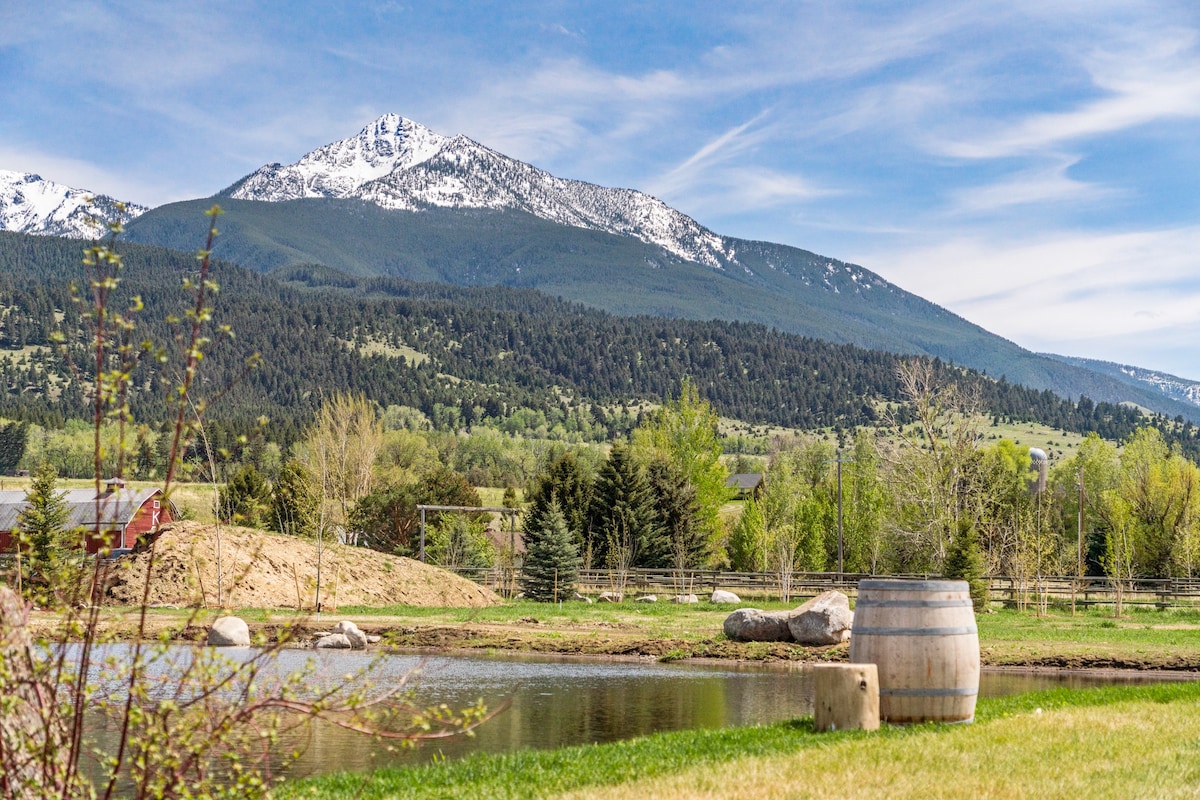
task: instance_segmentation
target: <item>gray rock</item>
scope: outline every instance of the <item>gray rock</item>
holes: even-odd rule
[[[356,624],[350,621],[342,621],[333,627],[332,634],[343,634],[350,643],[352,648],[358,650],[365,649],[368,643],[367,636],[358,628]]]
[[[740,598],[731,591],[717,589],[713,591],[710,601],[715,604],[736,604],[741,602]]]
[[[636,598],[635,602],[644,603],[656,603],[658,600],[657,595],[644,595]]]
[[[574,600],[590,604],[594,603],[593,599],[575,592]]]
[[[225,647],[247,647],[251,644],[249,630],[246,622],[237,616],[225,616],[215,620],[208,631],[207,642],[208,646]]]
[[[788,626],[795,641],[801,644],[814,646],[838,644],[849,640],[853,623],[853,613],[850,609],[847,595],[831,589],[811,599],[789,614]]]
[[[598,597],[597,602],[604,603],[620,603],[623,599],[623,594],[615,592],[604,591]]]
[[[315,649],[353,649],[352,643],[346,634],[338,633],[333,633],[317,639],[313,645]]]
[[[735,611],[726,618],[723,625],[723,631],[728,638],[739,641],[792,641],[793,637],[788,624],[788,615],[792,612],[765,612],[759,609],[743,608]]]
[[[677,595],[672,598],[671,602],[679,604],[694,604],[699,603],[699,599],[697,595],[693,594]]]

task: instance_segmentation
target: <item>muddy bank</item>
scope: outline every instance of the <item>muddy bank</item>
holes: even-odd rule
[[[359,626],[367,633],[382,636],[382,645],[400,651],[435,655],[486,651],[490,652],[587,657],[604,656],[668,661],[696,659],[767,663],[772,662],[796,662],[845,661],[848,656],[848,644],[812,648],[781,642],[737,642],[718,636],[695,639],[669,638],[646,638],[641,630],[616,626],[597,630],[593,627],[574,633],[557,628],[539,630],[539,623],[439,625],[379,624],[359,620]],[[1113,657],[1050,654],[1025,658],[1000,657],[984,652],[982,658],[983,667],[1039,670],[1163,671],[1195,674],[1200,680],[1200,654]],[[310,620],[292,625],[251,624],[251,628],[269,639],[287,638],[294,646],[306,646],[318,630],[327,630],[336,621],[331,618],[319,625]],[[173,637],[178,641],[203,642],[208,628],[193,624]]]

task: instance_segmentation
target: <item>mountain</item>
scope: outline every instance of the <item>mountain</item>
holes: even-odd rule
[[[930,355],[1065,397],[1135,403],[1169,415],[1197,416],[1196,408],[1110,376],[1032,353],[886,281],[866,268],[784,245],[722,237],[656,199],[639,192],[564,179],[498,153],[463,136],[445,137],[400,116],[384,115],[352,137],[315,149],[293,164],[266,164],[217,195],[226,210],[216,254],[262,273],[300,264],[318,265],[361,277],[382,276],[465,285],[523,286],[619,314],[761,322],[787,332],[903,354]],[[127,227],[132,241],[192,250],[209,200],[170,204],[143,215]]]
[[[1170,374],[1133,366],[1098,360],[1050,354],[1045,354],[1047,357],[1113,377],[1128,385],[1139,388],[1149,388],[1179,402],[1200,407],[1200,381],[1181,378]]]
[[[502,155],[462,135],[446,138],[415,122],[389,113],[362,129],[356,136],[316,149],[292,165],[268,164],[221,193],[234,199],[276,202],[306,198],[360,198],[385,209],[411,211],[432,207],[523,211],[545,220],[569,226],[633,237],[681,258],[710,267],[741,266],[735,253],[728,249],[727,241],[659,200],[634,190],[605,188],[585,182],[558,178],[533,166]]]
[[[362,393],[383,408],[402,405],[418,409],[444,431],[482,424],[511,433],[533,432],[574,441],[606,441],[626,434],[637,423],[639,402],[660,402],[676,393],[686,377],[722,415],[754,425],[840,429],[877,424],[882,407],[894,408],[900,421],[911,421],[895,354],[797,336],[751,323],[616,316],[527,289],[411,282],[393,278],[355,278],[324,268],[297,266],[267,276],[216,260],[210,277],[221,287],[213,302],[213,320],[238,335],[214,337],[204,360],[205,390],[220,392],[220,414],[205,425],[216,458],[238,460],[243,435],[262,444],[261,417],[270,418],[270,437],[284,449],[301,436],[326,396]],[[69,283],[80,274],[78,241],[0,232],[0,374],[0,417],[60,426],[68,419],[88,418],[87,390],[70,364],[85,364],[91,340],[77,318],[58,320],[51,310],[71,305]],[[989,379],[969,370],[934,363],[935,374],[977,394],[983,410],[996,420],[1037,421],[1054,429],[1123,439],[1148,421],[1193,457],[1200,452],[1200,430],[1146,418],[1138,408],[1102,403],[1070,403],[1052,394]],[[196,267],[192,253],[123,243],[119,304],[139,296],[138,338],[163,343],[176,339],[182,308],[192,299],[179,288]],[[171,387],[179,364],[147,359],[129,399],[133,417],[148,425],[162,424],[170,406],[161,393]],[[50,345],[64,332],[71,353]],[[247,371],[246,362],[257,351],[257,368]]]
[[[119,217],[118,201],[106,195],[96,195],[88,191],[69,187],[42,178],[34,174],[0,170],[0,229],[23,233],[88,239],[107,232],[93,223],[93,219],[106,221]],[[127,220],[144,213],[148,208],[134,204],[126,204],[123,216]]]

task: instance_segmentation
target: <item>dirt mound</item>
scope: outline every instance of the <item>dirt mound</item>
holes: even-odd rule
[[[219,526],[221,578],[218,582],[218,527],[212,524],[186,521],[164,526],[156,545],[148,601],[149,605],[193,606],[314,610],[317,573],[317,549],[315,541],[234,526]],[[397,605],[440,607],[483,607],[501,602],[498,595],[453,573],[406,558],[328,542],[323,547],[321,562],[321,602],[323,610],[332,611],[341,606],[379,607]],[[141,551],[118,560],[107,583],[106,602],[115,605],[140,605],[150,553]]]

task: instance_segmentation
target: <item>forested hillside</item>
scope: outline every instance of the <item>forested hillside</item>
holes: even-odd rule
[[[904,399],[896,373],[899,356],[787,334],[758,324],[616,316],[525,289],[424,284],[389,278],[355,278],[324,268],[290,267],[271,277],[219,262],[214,273],[221,290],[214,304],[214,319],[234,334],[216,340],[203,369],[210,395],[224,393],[209,420],[218,443],[257,427],[260,417],[269,417],[268,438],[287,449],[326,398],[335,393],[362,393],[381,407],[406,406],[418,409],[440,428],[458,430],[486,421],[518,434],[525,424],[554,425],[596,441],[624,432],[630,421],[612,409],[642,401],[659,402],[673,394],[686,376],[721,415],[753,423],[803,428],[842,428],[878,423],[883,409]],[[54,426],[88,415],[82,384],[73,370],[86,370],[85,342],[72,340],[72,368],[50,344],[53,330],[77,331],[79,320],[67,284],[82,281],[79,241],[0,233],[0,416]],[[975,389],[986,412],[998,418],[1038,421],[1069,432],[1095,432],[1117,441],[1146,421],[1136,409],[1082,399],[1079,404],[935,361],[936,372]],[[168,318],[181,313],[186,298],[180,287],[195,258],[159,248],[125,244],[121,295],[143,299],[137,336],[167,343],[174,334]],[[152,424],[162,421],[161,387],[173,368],[148,361],[146,380],[131,400],[135,419]],[[1195,428],[1157,420],[1167,437],[1194,453]],[[258,367],[246,367],[254,353],[262,354]]]
[[[1083,368],[1037,355],[893,284],[862,267],[792,247],[723,237],[724,246],[737,260],[716,268],[692,262],[636,238],[564,225],[514,210],[424,208],[418,212],[385,209],[357,199],[310,198],[283,202],[260,202],[223,198],[222,236],[214,255],[262,272],[311,263],[359,277],[383,276],[464,286],[505,286],[531,288],[618,315],[756,322],[790,333],[877,350],[937,357],[1067,397],[1133,402],[1172,416],[1200,417],[1196,407]],[[197,221],[211,200],[197,200],[158,207],[130,223],[128,235],[132,241],[183,249],[195,247]]]

